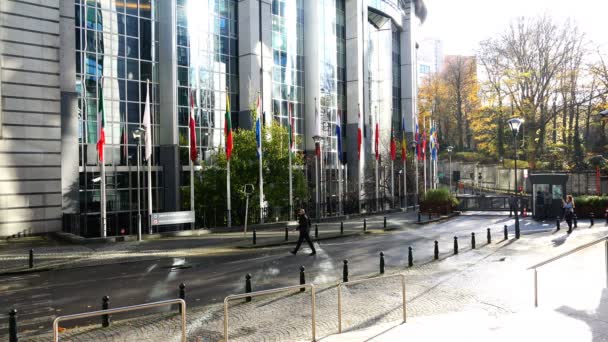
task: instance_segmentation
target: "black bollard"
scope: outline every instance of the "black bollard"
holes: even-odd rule
[[[365,233],[367,230],[367,226],[365,217],[363,223],[363,229]]]
[[[421,213],[422,212],[418,211],[418,222],[421,222]]]
[[[385,266],[384,253],[382,252],[380,252],[380,274],[384,274],[385,272]]]
[[[348,260],[343,260],[343,282],[348,282]]]
[[[253,231],[253,245],[256,245],[257,235],[255,228]]]
[[[17,311],[16,309],[12,309],[9,313],[9,342],[18,342],[17,327],[17,316],[16,318]]]
[[[491,244],[491,232],[490,228],[487,228],[487,244]]]
[[[110,323],[110,316],[106,314],[105,314],[103,315],[102,316],[102,327],[109,327]],[[102,299],[102,310],[108,310],[109,308],[109,296],[104,296]]]
[[[475,233],[473,231],[471,234],[471,245],[472,249],[475,249],[476,247]]]
[[[319,237],[318,224],[315,224],[315,238],[318,238]]]
[[[430,221],[432,217],[432,215],[431,211],[429,211],[428,216],[428,220]]]
[[[575,212],[573,215],[573,225],[574,223],[573,227],[576,228],[578,227],[577,216]]]
[[[250,293],[252,292],[251,275],[251,274],[247,273],[245,279],[246,277],[245,291],[246,293]],[[251,302],[252,298],[250,297],[246,297],[246,302]]]
[[[590,214],[590,226],[591,228],[594,224],[594,214],[592,211]]]
[[[454,240],[454,253],[455,255],[458,254],[458,239],[455,235]]]
[[[285,241],[288,241],[288,229],[286,226],[285,231]]]
[[[413,250],[411,246],[409,247],[408,248],[408,266],[411,267],[413,266]]]
[[[179,286],[179,298],[185,301],[186,297],[185,296],[185,287],[186,287],[184,283],[181,283]],[[180,304],[179,309],[179,310],[180,315],[182,311],[182,307]]]
[[[383,224],[383,228],[386,228],[387,226],[387,220],[385,215],[384,217]]]
[[[560,230],[560,221],[559,216],[556,220],[556,230]]]
[[[306,283],[305,280],[305,268],[304,266],[300,266],[300,285],[304,285]],[[300,290],[300,292],[305,292],[305,288],[303,286]]]
[[[508,240],[508,230],[507,225],[504,225],[504,240]]]
[[[439,258],[439,253],[438,242],[436,239],[434,242],[434,260],[438,260]]]
[[[605,214],[605,225],[608,225],[608,209],[606,209]]]
[[[340,233],[341,235],[344,234],[344,225],[342,220],[341,222],[340,229]]]
[[[30,249],[29,254],[29,268],[33,268],[34,266],[34,253],[33,249]]]

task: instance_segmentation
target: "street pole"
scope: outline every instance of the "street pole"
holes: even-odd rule
[[[247,230],[248,212],[249,194],[246,194],[246,206],[245,210],[244,225],[244,235],[246,235]]]
[[[392,204],[393,210],[395,207],[395,198],[394,193],[395,195],[394,188],[394,160],[391,160],[391,190]]]
[[[290,145],[288,154],[289,160],[289,211],[289,220],[292,221],[293,219],[293,210],[294,212],[293,203],[293,186],[292,181],[293,177],[292,172],[292,149]],[[293,131],[293,126],[292,129]]]
[[[231,226],[231,193],[230,176],[231,178],[230,171],[230,159],[228,159],[227,162],[227,227],[230,228]]]
[[[141,220],[140,197],[140,159],[141,141],[141,137],[137,137],[137,152],[136,156],[137,160],[137,168],[136,172],[137,176],[137,211],[138,231],[137,230],[138,237],[138,241],[142,241],[142,224]]]
[[[407,205],[408,201],[407,196],[407,181],[406,172],[407,174],[406,165],[406,159],[404,159],[403,162],[403,176],[404,186],[403,184],[404,192],[403,190],[404,198],[404,203],[405,211],[407,211]]]
[[[320,195],[319,190],[320,192],[319,185],[319,166],[320,152],[319,154],[320,149],[319,142],[315,140],[315,201],[316,215],[317,219],[320,219]]]
[[[449,179],[449,183],[450,193],[452,190],[452,166],[451,157],[451,153],[449,153],[449,176],[448,174]]]
[[[517,180],[517,160],[518,156],[517,149],[517,133],[515,133],[514,138],[515,144],[514,142],[515,154],[515,166],[514,164],[515,172],[515,211],[515,231],[516,239],[520,239],[519,213],[518,215],[519,207],[518,185]]]

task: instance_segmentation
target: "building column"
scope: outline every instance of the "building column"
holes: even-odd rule
[[[403,30],[400,35],[401,55],[401,59],[400,63],[401,69],[401,102],[402,110],[405,114],[406,130],[415,131],[415,118],[417,114],[417,72],[416,49],[416,41],[415,32],[418,26],[418,20],[415,15],[415,5],[412,1],[406,3],[405,13],[403,20]]]
[[[261,111],[267,113],[264,122],[268,126],[272,121],[272,75],[273,57],[272,42],[272,0],[240,0],[238,4],[238,19],[239,35],[238,39],[239,49],[239,122],[241,128],[253,128],[253,123],[251,119],[250,106],[257,103],[258,94],[262,97],[261,106]]]

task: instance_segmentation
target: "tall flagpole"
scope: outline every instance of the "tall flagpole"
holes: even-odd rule
[[[230,170],[230,159],[228,159],[227,162],[227,195],[228,193],[227,200],[227,227],[231,228],[231,190],[230,179],[231,175]]]
[[[100,179],[101,192],[100,196],[101,204],[101,209],[100,207],[101,215],[101,224],[102,236],[104,239],[107,235],[107,226],[106,203],[106,184],[105,161],[105,140],[101,146],[101,156],[102,156],[100,172],[101,180]],[[101,115],[101,120],[104,121],[105,112],[105,107],[103,107],[104,96],[103,95],[103,76],[101,79],[102,94],[99,98],[99,90],[97,90],[98,94],[99,101],[103,102],[102,103],[102,113],[98,113],[98,116]],[[102,124],[100,131],[104,129]]]
[[[264,223],[264,215],[263,211],[264,205],[263,167],[262,145],[263,141],[264,112],[262,108],[264,102],[259,100],[261,99],[258,96],[258,117],[260,126],[259,139],[259,177],[260,181],[259,182],[259,205],[260,209],[259,213],[260,223]]]
[[[152,192],[152,177],[151,166],[152,152],[150,151],[150,155],[147,161],[148,175],[148,226],[149,234],[153,234],[152,227],[152,213],[153,209]],[[154,75],[154,63],[156,59],[155,38],[155,25],[153,24],[151,27],[151,48],[150,48],[152,64],[152,75]],[[153,90],[151,94],[150,117],[150,129],[149,137],[152,137],[152,120],[154,108],[155,99]],[[156,17],[155,7],[154,4],[151,8],[151,15],[152,23],[156,22],[155,21]],[[150,94],[150,91],[148,87],[148,94]],[[150,148],[151,150],[151,145],[152,141],[150,141]],[[149,84],[149,80],[147,80],[147,84]]]
[[[292,159],[293,147],[295,144],[294,139],[294,130],[295,130],[292,110],[291,107],[292,104],[288,102],[289,118],[289,144],[288,148],[289,174],[288,173],[289,181],[289,221],[293,220],[293,210],[294,212],[293,203],[293,185],[292,178],[293,180],[292,171]]]
[[[404,203],[405,211],[407,211],[407,199],[408,201],[407,194],[407,177],[406,158],[403,158],[403,175],[404,193]]]
[[[427,143],[426,130],[426,122],[423,118],[423,136],[422,134],[423,140],[424,138],[423,143],[421,147],[423,150],[422,149],[423,177],[424,185],[423,189],[425,194],[427,191],[427,172],[426,161],[427,157],[426,148]]]
[[[395,206],[395,197],[394,176],[394,160],[395,159],[391,158],[391,191],[392,203],[393,209]]]
[[[376,105],[375,110],[375,138],[374,136],[375,142],[375,186],[376,206],[376,211],[379,211],[379,132],[378,111]]]
[[[148,210],[148,223],[149,233],[152,233],[151,219],[152,215],[152,193],[151,158],[152,154],[151,150],[152,140],[151,109],[151,105],[149,100],[150,96],[150,83],[148,79],[147,82],[146,106],[147,114],[147,119],[146,117],[146,113],[144,113],[144,121],[145,149],[145,156],[147,160],[147,176]]]

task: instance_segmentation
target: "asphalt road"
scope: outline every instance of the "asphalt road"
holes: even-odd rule
[[[452,253],[454,235],[459,237],[460,252],[465,254],[471,243],[471,232],[476,232],[477,248],[483,248],[486,242],[486,228],[492,228],[493,242],[502,240],[502,228],[504,224],[512,225],[512,221],[505,217],[487,217],[463,216],[449,221],[391,232],[317,242],[317,256],[308,256],[308,247],[303,248],[296,257],[288,253],[293,246],[243,250],[229,255],[180,258],[166,258],[152,261],[124,263],[35,273],[18,276],[0,276],[0,307],[4,311],[15,307],[19,312],[19,330],[31,335],[50,332],[52,319],[57,316],[100,309],[102,296],[109,295],[112,307],[131,305],[178,297],[178,285],[183,281],[186,285],[188,305],[195,306],[221,302],[226,295],[244,292],[245,274],[251,273],[254,291],[298,284],[300,266],[306,267],[306,281],[318,284],[337,281],[342,278],[342,261],[348,258],[350,279],[379,271],[379,252],[384,251],[387,269],[406,268],[408,247],[412,245],[415,263],[430,262],[433,257],[434,240],[438,240],[442,258]],[[6,333],[7,322],[0,322],[0,335]],[[399,225],[396,215],[389,218],[389,225]]]

